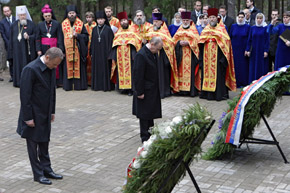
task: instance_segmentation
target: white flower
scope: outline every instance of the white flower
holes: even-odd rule
[[[168,134],[172,132],[172,130],[170,126],[167,126],[165,129],[166,134]]]
[[[132,167],[133,165],[133,168],[137,169],[140,168],[141,164],[139,160],[136,159],[133,163]]]
[[[145,141],[143,143],[144,151],[147,151],[152,143],[154,141],[150,140]]]
[[[170,124],[170,125],[174,125],[180,123],[182,121],[182,117],[181,116],[177,116],[173,118]]]
[[[287,70],[287,68],[286,67],[282,67],[282,69],[281,67],[279,71],[286,72]]]
[[[244,91],[248,89],[249,85],[245,87],[244,86],[243,91]]]
[[[211,116],[207,116],[206,118],[205,116],[205,120],[207,120],[211,119]]]
[[[140,150],[144,147],[139,147],[137,151],[137,153],[141,151]]]
[[[146,158],[146,157],[148,153],[148,151],[142,151],[140,155],[142,158]]]

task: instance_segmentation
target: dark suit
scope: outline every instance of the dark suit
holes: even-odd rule
[[[198,15],[197,17],[196,12],[195,10],[191,12],[191,20],[196,24],[198,19]],[[202,14],[201,11],[200,14]]]
[[[55,113],[55,70],[48,69],[38,56],[38,58],[30,63],[24,67],[21,75],[20,88],[20,94],[21,106],[18,124],[17,132],[22,138],[26,138],[27,142],[27,147],[30,161],[34,176],[34,179],[44,175],[43,173],[46,172],[48,173],[52,171],[50,164],[50,160],[48,150],[48,145],[50,140],[51,126],[51,115]],[[29,127],[24,121],[34,120],[35,127]]]
[[[249,23],[246,19],[246,24],[251,25],[249,26],[254,26],[255,24],[255,20],[254,20],[250,18],[250,19]]]
[[[4,17],[0,22],[0,31],[3,39],[5,43],[5,49],[8,51],[9,40],[10,36],[10,27],[15,20],[15,18],[16,17],[12,16],[12,23],[10,23],[7,19],[7,17]],[[11,79],[13,76],[13,65],[12,60],[9,60],[9,68]]]
[[[261,11],[255,7],[254,7],[253,11],[251,13],[251,20],[254,20],[255,22],[256,16],[259,12],[260,14],[261,12]]]
[[[134,60],[133,73],[133,89],[134,93],[133,102],[133,115],[140,119],[140,128],[141,132],[140,134],[142,142],[148,140],[150,136],[148,131],[149,127],[154,126],[153,119],[160,118],[162,117],[161,108],[161,101],[159,89],[158,70],[157,55],[152,53],[147,47],[148,46],[143,46],[141,50],[137,53]],[[143,95],[144,93],[144,99],[137,98],[137,96]]]
[[[226,16],[226,18],[224,22],[224,23],[227,27],[228,34],[230,31],[230,29],[233,23],[234,24],[235,23],[234,19],[228,16]]]

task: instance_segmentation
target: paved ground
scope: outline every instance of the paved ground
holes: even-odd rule
[[[85,193],[90,192],[100,193],[113,192],[121,192],[122,185],[125,179],[125,169],[127,165],[135,155],[138,148],[141,144],[139,136],[139,129],[138,120],[131,113],[132,97],[121,95],[116,92],[95,92],[90,90],[84,91],[66,92],[61,89],[57,89],[56,121],[53,125],[50,147],[51,160],[55,171],[64,175],[64,179],[60,181],[53,180],[53,185],[49,186],[41,185],[33,181],[26,148],[25,140],[20,138],[15,132],[19,110],[19,89],[13,87],[8,81],[8,76],[6,71],[4,83],[0,81],[0,193],[33,192],[62,192],[66,193],[77,192]],[[215,161],[207,161],[201,160],[193,162],[191,169],[200,187],[203,192],[233,192],[237,193],[264,192],[290,192],[290,166],[284,163],[276,147],[264,145],[249,145],[250,151],[244,145],[241,149],[236,151],[232,158]],[[211,102],[197,98],[183,97],[171,97],[162,100],[163,116],[158,122],[170,119],[179,114],[189,105],[198,102],[207,107],[216,120],[227,107],[226,101],[218,102]],[[277,105],[272,115],[268,120],[286,156],[290,159],[290,148],[289,144],[290,132],[289,116],[290,112],[290,97],[285,95]],[[173,192],[195,192],[194,186],[187,175],[175,188]],[[256,129],[255,136],[271,139],[262,121],[260,126]],[[202,145],[204,151],[209,147],[212,139],[217,130],[217,125],[215,125]],[[230,93],[232,98],[237,93]]]

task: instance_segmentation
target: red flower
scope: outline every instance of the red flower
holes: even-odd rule
[[[24,29],[27,29],[26,25],[25,27],[24,25]]]

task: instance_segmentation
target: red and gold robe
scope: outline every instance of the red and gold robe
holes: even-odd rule
[[[146,39],[146,35],[151,27],[152,27],[152,24],[148,22],[145,22],[145,23],[141,25],[133,24],[132,27],[134,29],[135,33],[137,33],[142,39]]]
[[[132,89],[132,83],[131,60],[132,62],[131,55],[131,50],[130,45],[134,46],[137,52],[141,49],[142,45],[142,39],[138,34],[134,32],[134,30],[130,25],[128,29],[123,29],[121,26],[119,29],[115,34],[115,37],[113,41],[113,48],[117,46],[117,64],[113,59],[112,63],[111,78],[112,79],[115,73],[116,67],[117,66],[118,70],[117,70],[119,82],[119,89]]]
[[[111,20],[109,22],[110,26],[115,26],[116,28],[120,28],[120,26],[121,28],[119,19],[113,16],[111,16]],[[115,34],[117,32],[116,30]]]
[[[90,48],[91,42],[92,31],[93,29],[97,24],[94,20],[90,26],[87,22],[85,25],[84,25],[89,35],[88,49],[88,53],[86,62],[87,66],[87,77],[88,85],[91,85],[91,57],[89,52]]]
[[[212,27],[209,25],[206,26],[201,33],[199,43],[204,44],[203,63],[203,74],[202,91],[215,92],[216,88],[217,72],[217,55],[218,47],[220,48],[227,60],[228,64],[226,71],[225,84],[231,91],[236,91],[236,81],[234,68],[234,64],[232,47],[230,38],[222,22],[215,27]]]
[[[74,28],[76,33],[80,34],[82,30],[83,24],[83,23],[77,16],[73,26],[72,28],[70,21],[67,17],[62,23],[62,29],[64,36],[64,41],[66,58],[67,72],[67,78],[70,79],[75,78],[80,79],[80,54],[78,48],[76,39],[74,42],[73,37],[73,28]],[[75,43],[75,45],[72,44]]]
[[[168,29],[165,22],[164,21],[161,27],[158,31],[154,31],[153,28],[153,24],[146,35],[146,40],[150,41],[154,36],[160,36],[163,42],[163,48],[170,63],[171,67],[171,76],[170,85],[174,92],[178,92],[179,91],[178,86],[178,76],[175,51],[175,46]]]
[[[199,34],[194,23],[192,23],[188,29],[184,29],[181,25],[175,34],[173,38],[175,45],[180,41],[186,41],[190,44],[187,46],[183,46],[182,49],[182,57],[178,70],[179,90],[182,91],[190,91],[191,85],[191,79],[192,71],[195,72],[195,69],[191,69],[192,60],[192,51],[198,60],[199,56],[199,49],[198,45],[199,39]]]

